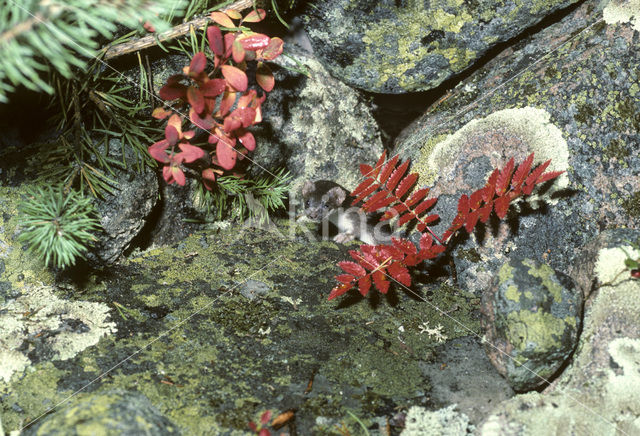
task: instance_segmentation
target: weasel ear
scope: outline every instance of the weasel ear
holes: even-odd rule
[[[336,186],[328,191],[327,194],[328,199],[332,201],[335,205],[339,206],[342,205],[346,198],[346,191],[340,187]]]
[[[307,197],[312,193],[315,191],[315,186],[314,182],[310,181],[305,181],[302,188],[302,195],[303,197]]]

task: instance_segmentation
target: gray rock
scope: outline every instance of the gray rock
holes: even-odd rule
[[[626,255],[623,249],[633,258],[640,258],[640,252],[631,245],[640,242],[640,232],[636,230],[618,229],[604,232],[580,251],[579,258],[572,272],[577,283],[587,286],[582,291],[590,295],[585,305],[584,329],[571,363],[557,380],[542,393],[533,392],[517,396],[498,405],[479,427],[477,434],[484,436],[573,434],[613,436],[619,434],[640,435],[640,325],[640,280],[632,279],[624,263]]]
[[[139,172],[131,168],[124,170],[114,167],[115,179],[117,183],[113,193],[106,192],[103,198],[97,200],[96,210],[99,217],[102,230],[97,233],[98,240],[87,255],[87,259],[94,265],[113,265],[127,248],[146,223],[146,219],[156,203],[158,196],[158,182],[156,174],[146,167]]]
[[[632,146],[639,140],[640,122],[639,76],[640,51],[629,49],[638,34],[629,23],[608,24],[599,20],[604,12],[593,2],[586,2],[564,19],[501,54],[458,86],[449,98],[425,114],[406,130],[396,141],[396,150],[404,158],[412,158],[412,170],[421,173],[420,184],[433,185],[431,195],[440,197],[433,211],[441,216],[441,222],[432,228],[441,235],[455,217],[458,198],[483,186],[492,169],[504,166],[510,157],[521,162],[530,152],[535,152],[537,163],[551,158],[550,170],[567,171],[539,195],[514,208],[506,221],[491,221],[468,237],[462,229],[453,252],[459,285],[464,288],[479,292],[489,287],[492,279],[507,257],[513,255],[545,262],[557,271],[566,271],[576,258],[578,250],[605,228],[636,227],[640,224],[640,148]]]
[[[147,397],[140,394],[118,390],[112,390],[104,392],[91,394],[75,401],[70,405],[48,416],[35,426],[21,433],[25,435],[52,436],[76,436],[88,434],[98,434],[107,436],[116,435],[146,436],[179,435],[179,430],[151,404]]]
[[[295,176],[291,184],[292,191],[299,193],[304,180],[330,179],[350,190],[355,188],[359,182],[358,164],[375,162],[383,151],[379,131],[368,107],[356,92],[332,77],[313,57],[301,50],[292,49],[290,53],[308,72],[309,76],[287,69],[300,67],[288,58],[283,57],[276,59],[282,67],[275,70],[276,84],[263,105],[263,122],[255,127],[256,149],[251,157],[254,161],[252,174],[256,175],[285,166]]]
[[[493,287],[482,297],[483,325],[485,329],[486,351],[492,363],[507,380],[515,391],[523,392],[548,384],[548,382],[567,360],[577,344],[582,318],[582,294],[568,276],[553,270],[547,265],[527,259],[513,259],[503,265],[495,279]]]
[[[400,2],[364,0],[333,0],[312,3],[307,9],[307,22],[305,27],[315,52],[333,75],[351,86],[376,93],[402,93],[432,89],[471,65],[492,47],[517,35],[549,14],[574,2],[573,0],[552,0],[545,2],[526,2],[506,1],[498,3],[488,0],[465,2],[455,0],[439,1]]]

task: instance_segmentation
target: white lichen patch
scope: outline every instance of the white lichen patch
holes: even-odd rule
[[[630,23],[635,31],[640,31],[640,0],[611,0],[603,10],[603,19],[607,24],[626,23]]]
[[[550,121],[550,115],[546,110],[530,107],[506,109],[492,113],[486,117],[472,120],[452,134],[448,135],[430,150],[424,150],[421,157],[413,168],[421,174],[421,183],[431,184],[444,168],[451,167],[452,163],[463,153],[463,147],[470,137],[488,135],[492,132],[501,131],[506,131],[517,137],[525,144],[529,151],[535,153],[535,164],[551,159],[551,163],[546,171],[566,171],[568,167],[569,152],[567,143],[562,134],[561,130]],[[555,180],[551,191],[559,190],[568,187],[568,178],[565,172]],[[509,145],[505,144],[505,153]]]
[[[640,251],[635,249],[632,246],[626,245],[620,247],[608,248],[600,250],[595,267],[595,272],[600,282],[612,285],[625,282],[630,280],[629,273],[625,264],[627,258],[627,254],[633,259],[640,259]]]
[[[116,325],[109,320],[109,308],[106,304],[92,302],[63,300],[54,295],[52,287],[42,286],[25,287],[22,296],[7,303],[0,312],[0,379],[8,382],[14,373],[22,371],[32,363],[28,356],[34,350],[47,355],[50,360],[65,360],[73,357],[81,351],[97,343],[102,336],[116,332]]]
[[[618,366],[621,370],[608,369],[609,375],[607,389],[607,394],[610,403],[616,402],[622,405],[637,416],[640,416],[640,339],[618,338],[609,343],[608,350],[612,359]]]

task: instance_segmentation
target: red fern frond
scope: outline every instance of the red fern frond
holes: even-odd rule
[[[385,151],[374,167],[362,164],[359,168],[365,179],[351,194],[355,199],[353,205],[363,203],[361,208],[368,212],[385,210],[381,220],[387,220],[397,216],[399,227],[416,219],[416,229],[423,233],[417,246],[407,239],[393,237],[391,245],[361,245],[359,250],[348,251],[354,261],[342,261],[337,264],[346,273],[335,276],[339,284],[330,292],[329,301],[355,288],[365,297],[374,285],[383,295],[389,291],[391,282],[395,281],[406,287],[411,285],[410,268],[426,260],[434,259],[447,249],[445,244],[462,227],[470,234],[479,222],[486,223],[493,211],[500,220],[506,217],[511,202],[523,195],[529,195],[537,185],[558,177],[563,171],[544,172],[551,162],[547,160],[532,171],[534,157],[533,153],[516,167],[514,159],[510,159],[504,167],[494,169],[484,186],[469,195],[463,194],[458,201],[456,216],[441,238],[435,235],[428,225],[440,217],[436,214],[421,216],[435,205],[437,198],[426,198],[430,191],[427,187],[416,190],[404,200],[403,199],[415,186],[419,177],[417,173],[406,174],[409,167],[408,161],[398,165],[399,158],[396,154],[387,163]]]

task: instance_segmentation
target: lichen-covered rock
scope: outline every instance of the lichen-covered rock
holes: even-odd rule
[[[441,222],[433,228],[441,235],[455,217],[458,198],[481,187],[493,168],[502,167],[513,156],[517,163],[534,151],[537,163],[552,159],[550,170],[567,171],[523,206],[514,206],[513,211],[503,222],[491,221],[468,237],[462,230],[453,253],[459,283],[463,288],[479,292],[488,288],[496,272],[509,256],[539,260],[559,271],[566,271],[573,262],[579,248],[605,228],[637,227],[640,223],[640,148],[636,147],[640,125],[640,90],[639,85],[640,51],[636,50],[638,32],[628,23],[608,24],[599,20],[603,13],[595,2],[586,2],[566,18],[502,53],[455,88],[450,96],[409,127],[397,140],[396,147],[402,158],[411,158],[413,166],[421,175],[420,183],[433,186],[430,195],[440,196],[433,211],[441,216]]]
[[[300,65],[285,57],[277,58],[280,68],[273,67],[277,83],[263,105],[263,122],[254,128],[257,144],[254,154],[250,156],[253,161],[252,174],[264,173],[265,168],[272,172],[281,167],[287,168],[294,177],[291,184],[292,191],[298,193],[305,180],[329,179],[349,189],[355,188],[359,182],[358,164],[362,162],[375,162],[383,151],[379,130],[366,103],[355,91],[331,76],[314,57],[298,49],[291,49],[290,53]],[[287,68],[299,69],[301,64],[307,70],[308,76]]]
[[[121,390],[114,390],[90,395],[79,400],[72,401],[72,405],[67,405],[21,433],[26,436],[71,436],[94,435],[114,436],[125,435],[145,435],[152,436],[175,435],[181,434],[177,427],[158,411],[145,396],[140,394]]]
[[[95,342],[77,335],[69,346],[75,354],[63,360],[52,353],[39,353],[37,361],[24,362],[8,379],[0,379],[0,413],[5,432],[14,431],[76,392],[78,405],[103,392],[119,390],[139,392],[184,435],[228,435],[249,433],[248,423],[266,409],[281,412],[295,408],[295,424],[299,435],[330,434],[343,423],[353,435],[360,426],[350,413],[373,430],[407,404],[429,404],[431,382],[422,367],[443,343],[423,331],[424,323],[441,327],[441,335],[451,339],[480,332],[477,298],[448,287],[422,288],[421,293],[433,292],[430,303],[441,308],[455,307],[455,318],[443,318],[433,306],[391,291],[388,296],[394,304],[348,295],[340,302],[326,301],[339,269],[335,263],[348,258],[347,247],[328,242],[312,243],[285,222],[278,222],[278,232],[233,225],[218,232],[197,232],[172,247],[161,246],[131,255],[106,271],[87,273],[80,284],[69,283],[53,297],[45,295],[21,312],[17,301],[5,315],[16,324],[40,320],[37,310],[41,305],[53,327],[23,332],[25,340],[9,340],[11,355],[0,366],[22,364],[21,349],[38,351],[39,331],[47,338],[62,336],[66,329],[98,329],[102,318],[78,318],[82,323],[61,322],[67,315],[53,316],[47,308],[54,303],[80,309],[90,300],[114,326]]]
[[[412,406],[409,410],[405,419],[405,427],[400,436],[463,436],[469,434],[473,434],[475,427],[469,423],[468,417],[464,414],[456,410],[456,404],[436,411],[431,411],[418,406]]]
[[[582,305],[582,294],[567,275],[553,270],[548,265],[538,263],[529,259],[513,259],[503,265],[496,277],[492,288],[484,294],[482,299],[483,325],[485,332],[487,353],[493,364],[516,391],[522,392],[545,385],[570,356],[576,346],[581,325]]]
[[[97,240],[87,255],[87,259],[95,266],[112,265],[120,258],[131,242],[139,233],[143,227],[158,198],[158,180],[154,171],[146,167],[141,171],[137,171],[131,167],[127,169],[114,168],[112,177],[116,182],[111,193],[105,192],[102,197],[97,200],[96,210],[102,227],[96,234]],[[112,156],[122,160],[120,148],[112,145],[110,149]],[[135,157],[130,149],[126,151],[128,162],[134,162]]]
[[[640,433],[640,318],[640,280],[632,279],[624,263],[626,252],[634,258],[640,257],[640,252],[631,245],[640,242],[640,232],[636,230],[618,229],[605,232],[579,252],[579,260],[573,274],[587,275],[590,279],[576,280],[576,282],[588,284],[584,292],[591,295],[585,306],[584,326],[578,346],[570,364],[556,381],[542,393],[533,392],[517,396],[499,404],[489,417],[479,426],[478,435],[487,436],[567,434],[578,434],[612,436],[622,434],[634,435]],[[587,265],[578,267],[583,261]]]
[[[368,91],[380,93],[401,93],[431,89],[468,67],[495,45],[514,37],[549,14],[574,2],[574,0],[552,0],[531,2],[482,0],[470,2],[460,0],[399,2],[364,0],[329,0],[311,3],[308,7],[306,29],[316,54],[334,76],[352,86]]]
[[[116,325],[109,318],[109,307],[105,304],[86,301],[70,301],[59,298],[52,287],[43,285],[22,287],[18,297],[3,304],[0,313],[0,358],[0,381],[8,382],[15,373],[20,373],[29,367],[42,361],[56,361],[70,359],[86,348],[96,344],[104,336],[116,332]]]

